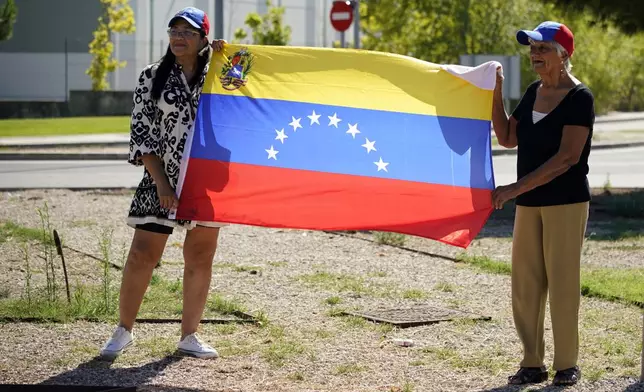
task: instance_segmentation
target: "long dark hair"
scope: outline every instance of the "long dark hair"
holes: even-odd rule
[[[166,53],[161,59],[154,78],[153,79],[153,83],[151,91],[151,95],[154,100],[159,100],[164,87],[176,61],[176,57],[171,50],[170,45],[168,45]],[[208,62],[210,48],[209,47],[210,45],[208,41],[205,46],[199,53],[197,59],[197,67],[192,79],[187,82],[191,85],[199,81],[204,69]],[[204,35],[202,31],[202,38]]]

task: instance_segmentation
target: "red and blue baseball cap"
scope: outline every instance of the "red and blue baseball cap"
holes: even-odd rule
[[[574,49],[574,36],[570,29],[564,24],[552,21],[547,21],[540,24],[533,30],[521,30],[517,32],[516,37],[518,42],[523,45],[529,45],[529,40],[530,38],[535,41],[552,42],[557,42],[567,51],[569,56],[572,56]]]
[[[192,7],[186,7],[175,14],[170,21],[168,26],[171,27],[174,22],[179,18],[185,20],[192,26],[203,31],[207,35],[209,34],[210,24],[209,20],[206,13],[199,9]]]

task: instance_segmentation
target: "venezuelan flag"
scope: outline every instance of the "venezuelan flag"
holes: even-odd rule
[[[474,68],[430,63],[399,55],[346,49],[227,45],[224,51],[214,55],[199,103],[194,133],[189,136],[180,173],[178,219],[225,222],[270,227],[322,230],[373,230],[397,232],[429,238],[466,248],[482,228],[492,211],[491,192],[494,188],[490,134],[491,112],[496,62]]]

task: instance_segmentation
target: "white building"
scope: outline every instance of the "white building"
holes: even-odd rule
[[[69,90],[91,90],[91,81],[85,73],[92,58],[87,52],[101,9],[100,0],[19,0],[18,19],[14,27],[14,34],[11,40],[0,43],[0,63],[2,67],[0,74],[0,101],[66,101]],[[187,6],[195,6],[206,11],[213,26],[215,19],[214,10],[215,0],[129,0],[136,18],[136,32],[131,35],[114,34],[115,57],[127,63],[126,67],[119,69],[109,77],[111,88],[115,90],[131,91],[141,69],[151,62],[159,59],[167,48],[167,22],[176,11]],[[333,41],[339,39],[339,34],[330,25],[329,16],[332,0],[273,0],[273,5],[281,5],[285,7],[284,23],[292,28],[290,45],[301,46],[331,46]],[[244,20],[249,12],[265,13],[267,9],[266,0],[224,0],[224,39],[231,41],[235,30],[240,27],[245,27]],[[347,32],[347,42],[354,35],[351,27]],[[209,36],[213,38],[214,26]]]

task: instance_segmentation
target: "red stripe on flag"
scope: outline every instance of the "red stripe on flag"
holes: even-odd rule
[[[203,159],[190,158],[177,212],[177,218],[204,221],[213,221],[271,227],[320,230],[372,230],[397,232],[429,238],[460,247],[467,247],[480,231],[493,210],[490,190],[376,178],[309,171],[276,168]]]

